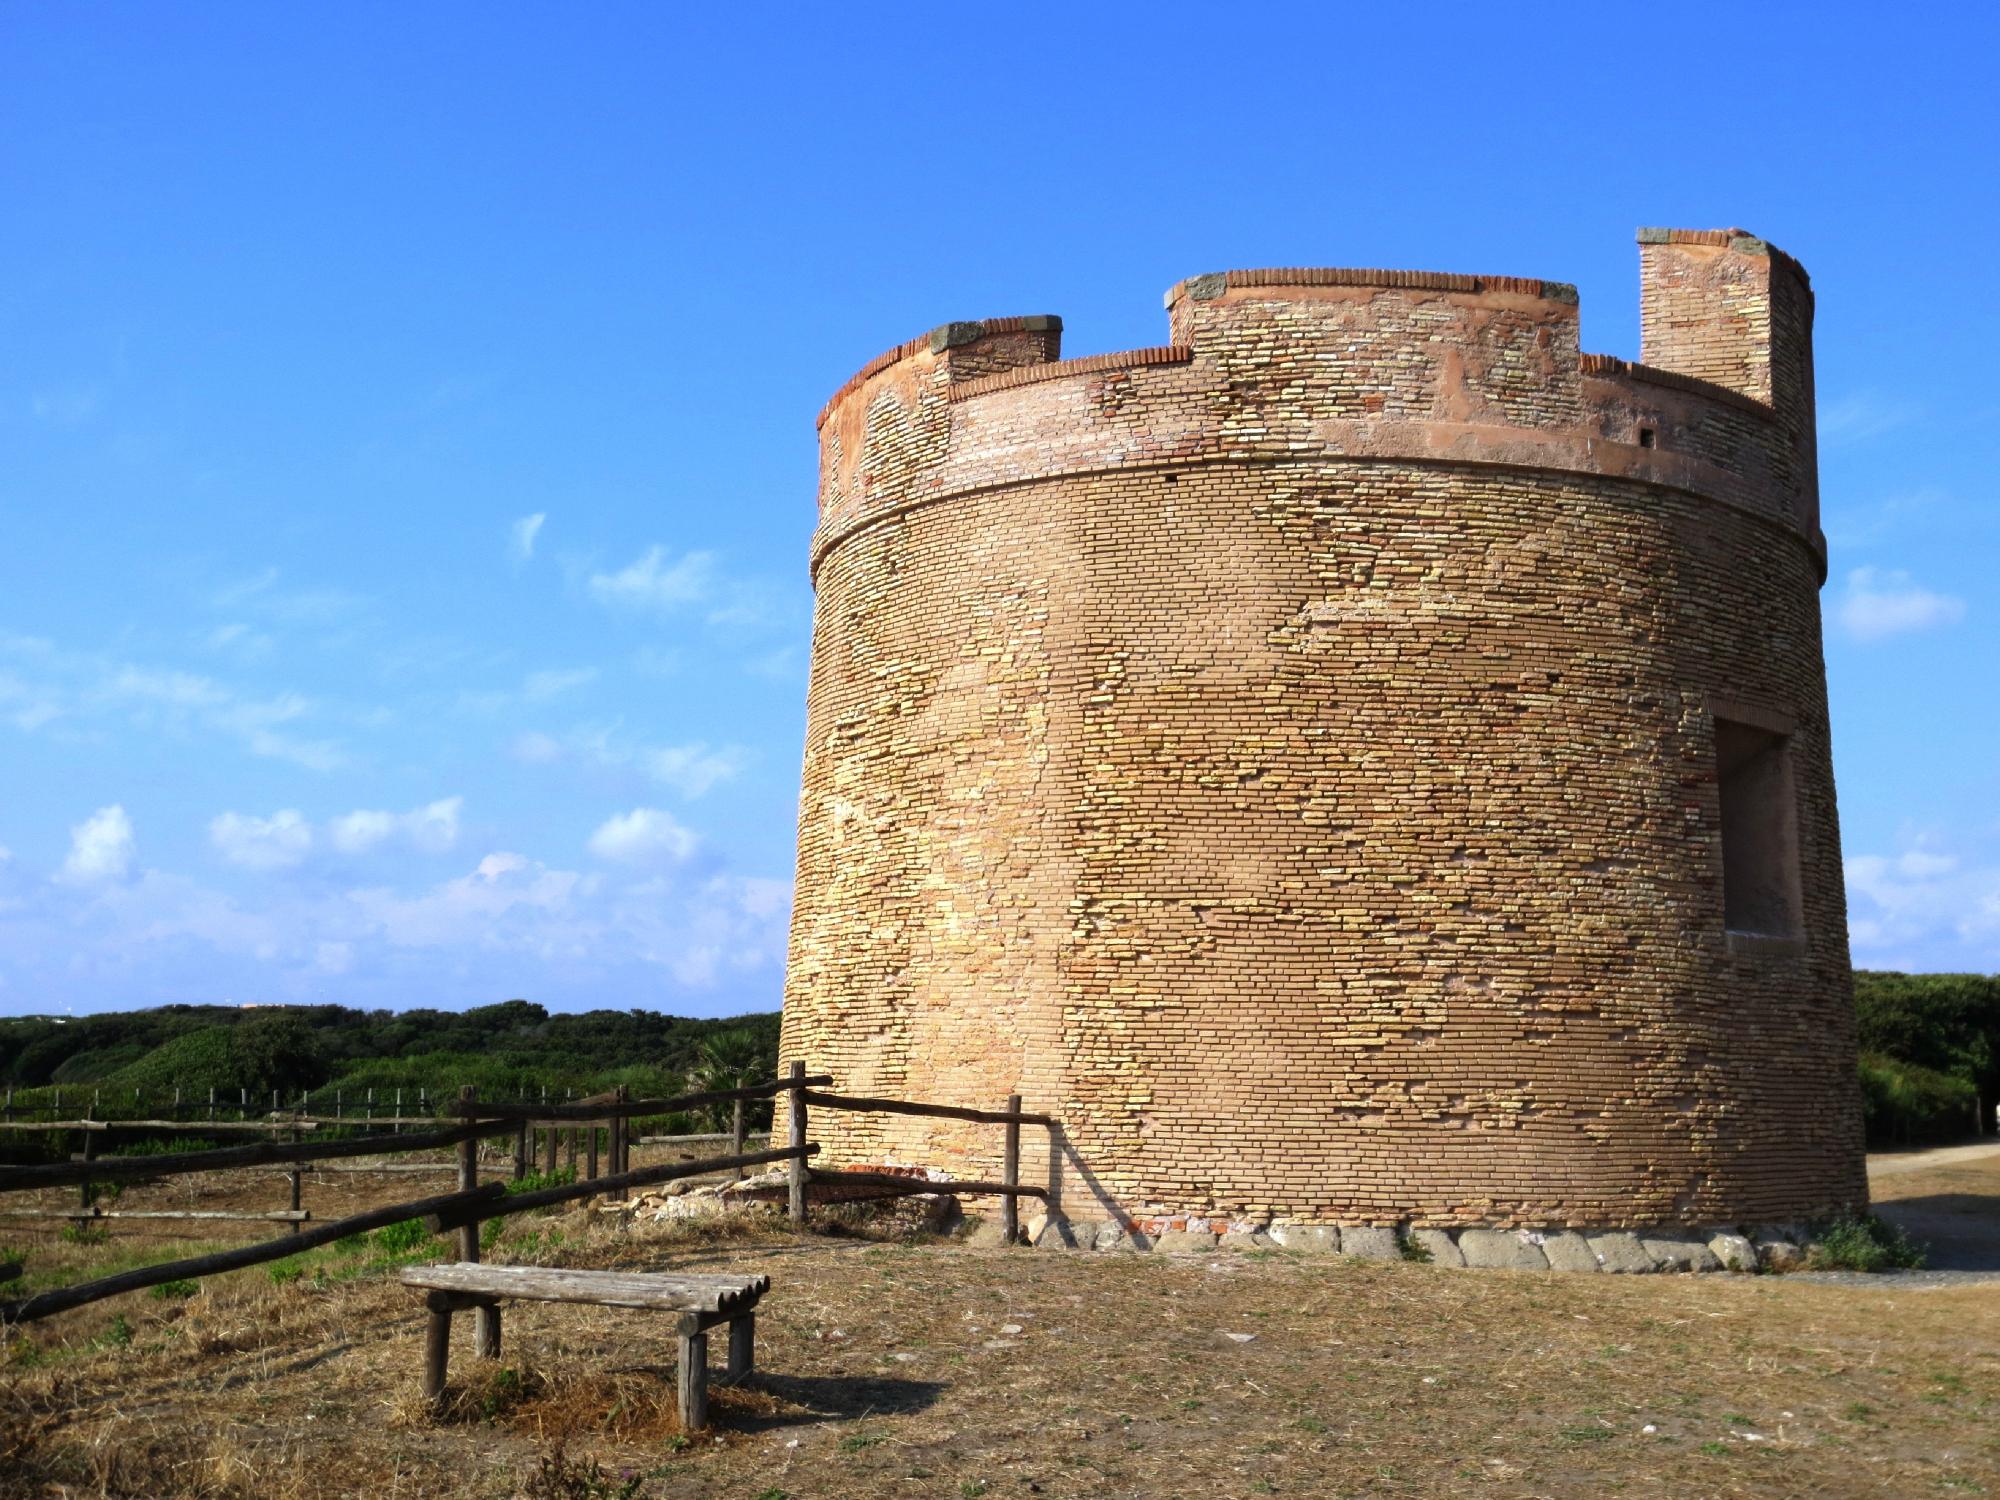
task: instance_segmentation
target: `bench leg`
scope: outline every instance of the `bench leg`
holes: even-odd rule
[[[679,1416],[684,1431],[691,1432],[705,1428],[707,1416],[707,1333],[698,1331],[680,1334],[679,1345],[678,1395]]]
[[[474,1311],[475,1333],[475,1349],[478,1356],[488,1359],[499,1359],[501,1350],[501,1317],[498,1302],[489,1302],[476,1307]]]
[[[429,1305],[421,1392],[423,1400],[434,1416],[442,1412],[452,1313],[448,1306],[433,1305]]]
[[[750,1376],[753,1368],[755,1316],[754,1312],[745,1311],[728,1323],[729,1334],[724,1384],[739,1385]]]

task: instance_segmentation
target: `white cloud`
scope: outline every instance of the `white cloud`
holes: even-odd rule
[[[1851,944],[1857,966],[1914,969],[1976,968],[1985,971],[2000,965],[2000,864],[1967,858],[1939,847],[1934,837],[1911,838],[1898,853],[1851,855],[1845,862]]]
[[[435,854],[454,848],[459,836],[459,815],[464,798],[451,796],[401,814],[382,810],[357,810],[328,821],[327,832],[330,841],[337,850],[350,854],[366,853],[393,839],[403,839],[420,852]]]
[[[1837,607],[1839,621],[1850,635],[1861,641],[1874,641],[1894,635],[1925,630],[1958,622],[1965,614],[1965,602],[1953,596],[1939,594],[1917,584],[1907,572],[1861,567],[1848,573],[1845,592]]]
[[[293,867],[307,858],[314,840],[310,825],[296,810],[284,809],[265,819],[226,811],[211,821],[209,828],[210,841],[226,860],[249,869],[270,870]]]
[[[71,850],[61,870],[60,878],[72,884],[87,884],[121,879],[127,874],[135,853],[134,828],[122,805],[114,804],[100,809],[71,829]]]
[[[509,529],[510,549],[516,559],[524,562],[532,558],[538,537],[546,519],[546,513],[539,512],[516,519]]]
[[[718,783],[732,778],[741,770],[742,760],[740,753],[729,749],[712,751],[704,744],[698,742],[686,745],[666,747],[643,752],[639,762],[650,777],[676,790],[689,799],[699,798]]]
[[[594,891],[592,879],[574,872],[552,870],[519,854],[504,851],[486,855],[470,875],[447,881],[411,899],[383,891],[350,892],[348,899],[392,944],[402,947],[437,947],[506,945],[521,938],[510,938],[499,918],[517,919],[525,915],[559,916],[569,914],[576,898]],[[586,933],[574,935],[579,946],[588,940]]]
[[[596,667],[564,670],[551,669],[531,672],[524,678],[522,695],[528,702],[543,702],[594,681],[600,675]]]
[[[564,752],[561,743],[549,735],[538,732],[528,732],[517,737],[510,748],[515,759],[524,764],[535,765],[550,764],[560,759]]]
[[[664,548],[656,545],[648,549],[640,558],[616,573],[593,573],[586,582],[589,591],[599,602],[614,606],[658,610],[667,610],[706,599],[714,586],[714,554],[707,552],[688,552],[670,565]]]
[[[624,864],[651,865],[678,863],[687,859],[694,851],[697,841],[695,835],[662,810],[640,807],[628,813],[613,816],[597,829],[589,838],[589,849],[600,858]]]

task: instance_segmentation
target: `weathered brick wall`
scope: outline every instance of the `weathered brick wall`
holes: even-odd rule
[[[1578,353],[1574,291],[1554,283],[1372,272],[1273,271],[1196,278],[1171,292],[1169,346],[1059,364],[1051,319],[952,325],[876,360],[822,414],[822,524],[812,549],[818,599],[783,1051],[856,1091],[995,1105],[1011,1091],[1065,1122],[1055,1161],[1024,1131],[1025,1167],[1076,1211],[1373,1222],[1621,1225],[1788,1218],[1864,1197],[1849,980],[1817,604],[1824,549],[1802,506],[1797,420],[1699,370],[1654,371]],[[1732,939],[1723,928],[1714,720],[1717,711],[1791,732],[1805,935],[1793,943]],[[820,1116],[827,1163],[899,1161],[992,1175],[1000,1131],[889,1117]]]

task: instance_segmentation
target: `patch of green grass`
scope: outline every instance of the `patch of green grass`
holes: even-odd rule
[[[200,1291],[200,1283],[194,1279],[177,1279],[160,1283],[151,1288],[149,1294],[154,1300],[169,1300],[191,1298]]]
[[[83,1223],[70,1223],[62,1229],[59,1236],[63,1242],[74,1245],[94,1246],[104,1244],[110,1237],[109,1230]]]
[[[100,1348],[124,1348],[132,1342],[133,1331],[128,1321],[122,1313],[114,1316],[104,1332],[92,1341],[92,1346]]]
[[[1924,1265],[1925,1249],[1872,1213],[1842,1217],[1821,1227],[1807,1262],[1810,1270],[1843,1270],[1872,1273],[1896,1269],[1915,1269]]]
[[[850,1434],[839,1439],[838,1447],[845,1452],[858,1452],[878,1444],[884,1440],[881,1434]]]
[[[1614,1428],[1598,1425],[1569,1426],[1560,1430],[1559,1435],[1562,1440],[1568,1442],[1600,1442],[1609,1440],[1615,1436]]]
[[[1698,1451],[1709,1456],[1726,1456],[1730,1451],[1729,1445],[1723,1442],[1711,1440],[1700,1445]]]

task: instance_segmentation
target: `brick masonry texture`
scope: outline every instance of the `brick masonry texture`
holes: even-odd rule
[[[1023,1131],[1023,1173],[1079,1220],[1600,1228],[1786,1221],[1865,1201],[1849,970],[1817,601],[1825,570],[1813,454],[1809,287],[1795,262],[1741,231],[1641,231],[1644,364],[1581,354],[1574,288],[1548,281],[1368,271],[1270,270],[1198,276],[1171,291],[1166,346],[1063,363],[1053,317],[950,324],[873,360],[822,413],[820,523],[811,548],[817,606],[782,1052],[855,1092],[995,1107],[1012,1091],[1063,1128]],[[1799,933],[1750,940],[1724,930],[1716,716],[1785,733],[1795,804]],[[822,1164],[914,1163],[987,1178],[999,1171],[999,1128],[875,1115],[821,1113]]]

